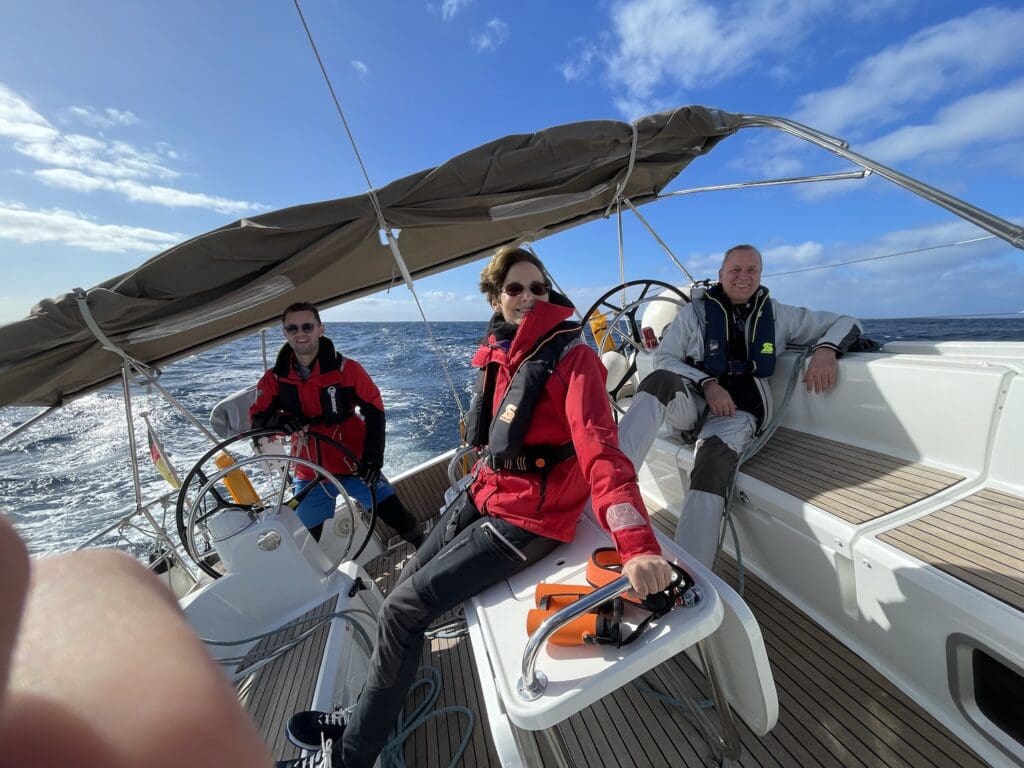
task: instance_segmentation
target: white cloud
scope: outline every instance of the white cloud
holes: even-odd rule
[[[612,13],[614,48],[608,55],[608,79],[614,87],[624,89],[623,103],[647,102],[661,88],[705,88],[734,76],[757,64],[763,66],[766,50],[776,53],[799,44],[808,32],[809,22],[828,7],[826,0],[744,0],[724,8],[697,0],[633,0],[616,5]]]
[[[846,82],[840,86],[806,95],[800,99],[794,119],[826,131],[841,132],[856,123],[889,124],[900,121],[909,106],[926,103],[936,97],[966,86],[980,78],[1020,62],[1020,30],[1024,28],[1024,11],[987,8],[919,31],[903,44],[891,46],[857,64]]]
[[[101,190],[115,192],[134,202],[152,203],[168,207],[193,207],[211,210],[227,214],[239,214],[265,210],[264,206],[245,201],[239,201],[198,193],[193,193],[163,186],[142,184],[132,180],[119,180],[87,175],[74,170],[64,169],[44,169],[35,172],[35,176],[48,185],[84,192],[90,192]]]
[[[925,155],[933,155],[944,161],[973,144],[1019,138],[1024,120],[1024,78],[1002,87],[963,98],[939,111],[931,124],[906,126],[873,141],[863,147],[863,153],[890,164]]]
[[[0,83],[0,137],[12,138],[14,151],[46,168],[34,170],[34,176],[48,185],[89,193],[100,190],[114,192],[134,202],[144,202],[170,207],[198,207],[222,213],[235,214],[264,210],[264,205],[201,193],[189,192],[149,182],[177,179],[181,174],[167,165],[167,161],[177,159],[178,155],[168,143],[158,141],[155,152],[141,150],[129,143],[78,133],[62,133],[15,92]],[[134,113],[110,108],[101,111],[88,107],[75,106],[67,110],[70,114],[97,127],[128,126],[138,121]]]
[[[824,246],[820,243],[808,241],[800,244],[770,247],[762,251],[762,257],[766,264],[772,264],[775,269],[793,269],[822,263],[825,250]]]
[[[449,21],[458,13],[472,2],[472,0],[443,0],[441,11],[442,17],[445,21]]]
[[[886,21],[891,21],[894,16],[905,16],[915,3],[907,0],[858,0],[858,2],[849,3],[846,8],[848,15],[855,21],[868,21],[882,17]]]
[[[573,41],[572,45],[577,49],[569,59],[560,66],[560,70],[565,80],[569,82],[585,78],[590,72],[593,64],[600,54],[595,45],[583,39],[578,39]]]
[[[59,131],[15,93],[0,83],[0,136],[24,142],[47,141],[59,135]]]
[[[167,179],[176,178],[179,174],[163,164],[157,155],[140,151],[125,142],[108,142],[77,134],[57,135],[45,141],[30,141],[18,142],[13,146],[19,153],[43,165],[71,168],[98,175],[114,178],[130,178],[139,179],[154,178]]]
[[[788,303],[848,313],[860,317],[902,317],[1013,311],[1023,309],[1020,298],[1024,293],[1024,262],[1015,248],[966,222],[956,220],[930,226],[893,231],[868,242],[823,244],[812,242],[796,245],[778,245],[764,249],[765,265],[764,281],[777,299]],[[781,275],[776,274],[805,267],[851,261],[859,259],[872,259],[835,268]]]
[[[448,303],[456,300],[457,294],[451,291],[435,290],[430,290],[422,293],[422,298],[431,301],[443,302]]]
[[[357,74],[361,79],[366,77],[369,72],[369,68],[367,64],[360,60],[352,60],[351,64]]]
[[[74,117],[90,126],[98,128],[107,128],[120,125],[129,126],[138,122],[138,118],[131,112],[111,108],[107,108],[101,111],[90,107],[72,106],[68,111]]]
[[[905,280],[907,276],[920,275],[923,269],[930,277],[963,268],[969,263],[973,267],[984,261],[1002,257],[1011,246],[966,221],[954,220],[935,225],[890,231],[869,242],[823,244],[810,242],[799,245],[781,245],[763,249],[766,281],[791,277],[779,273],[844,262],[859,262],[841,267],[839,272],[829,270],[812,270],[799,274],[815,276],[820,280],[822,275],[857,274],[869,279],[880,278]],[[919,286],[927,290],[927,281]]]
[[[181,235],[162,232],[146,228],[99,224],[77,213],[58,209],[46,210],[30,210],[22,205],[0,202],[0,238],[26,243],[58,242],[99,252],[144,252],[151,253],[161,251],[183,239]]]
[[[171,145],[165,142],[157,142],[155,146],[158,153],[169,159],[178,159],[178,154]]]
[[[471,41],[478,52],[497,49],[507,40],[509,33],[509,28],[506,22],[498,18],[494,18],[487,22],[484,31],[475,34],[471,36]]]

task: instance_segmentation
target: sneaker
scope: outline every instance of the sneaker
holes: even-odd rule
[[[343,715],[339,712],[326,712],[314,710],[295,713],[287,723],[286,730],[287,738],[295,745],[308,750],[320,750],[323,740],[329,740],[340,746],[340,741],[346,724]]]
[[[275,762],[275,768],[343,768],[340,755],[341,751],[340,743],[333,744],[329,741],[325,741],[326,750],[322,752],[319,748],[303,757]]]

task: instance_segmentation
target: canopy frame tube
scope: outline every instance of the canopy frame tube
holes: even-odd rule
[[[840,143],[809,127],[788,119],[766,115],[740,114],[738,131],[749,127],[769,127],[806,141],[885,178],[896,185],[930,202],[939,206],[989,232],[1017,248],[1024,250],[1024,228],[899,172],[847,148],[844,143]]]

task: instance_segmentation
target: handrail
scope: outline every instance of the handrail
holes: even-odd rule
[[[117,520],[92,536],[84,542],[75,546],[75,552],[86,548],[123,525],[136,516],[140,514],[139,510],[132,504],[125,507],[119,512],[119,516]],[[142,505],[148,508],[167,501],[172,497],[177,496],[178,490],[172,490],[146,501]]]
[[[791,120],[772,116],[741,114],[737,130],[749,127],[766,127],[773,128],[809,142],[887,179],[893,183],[937,205],[995,235],[1017,248],[1024,249],[1024,228],[990,213],[848,149],[834,141],[828,141],[821,132]]]
[[[522,675],[517,684],[517,694],[525,701],[533,701],[539,698],[546,689],[548,682],[547,677],[540,671],[535,669],[536,660],[542,646],[557,629],[602,604],[619,596],[631,587],[628,577],[622,576],[606,586],[587,594],[544,620],[530,638],[524,650],[522,662]]]
[[[689,188],[659,195],[658,200],[698,193],[775,186],[791,185],[805,183],[815,183],[825,181],[856,180],[865,178],[871,174],[871,170],[866,168],[855,171],[849,171],[817,175],[730,183]]]
[[[4,435],[0,436],[0,445],[5,443],[30,427],[56,411],[62,406],[52,406],[41,412],[31,417],[21,424],[15,427]]]

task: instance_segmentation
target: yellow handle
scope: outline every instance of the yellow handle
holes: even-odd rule
[[[238,504],[251,505],[255,504],[260,500],[247,474],[239,467],[224,476],[224,482],[232,499]],[[222,452],[214,457],[214,462],[218,468],[225,469],[235,464],[235,460],[227,452]]]
[[[615,345],[607,326],[607,318],[604,313],[598,312],[590,319],[589,324],[598,346],[599,352],[602,354],[615,349]]]

